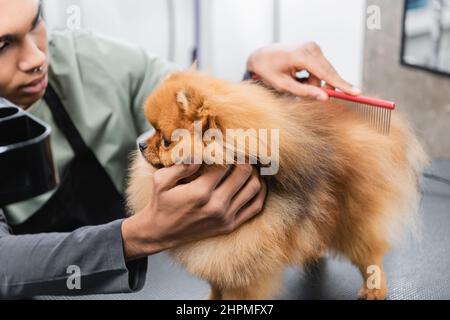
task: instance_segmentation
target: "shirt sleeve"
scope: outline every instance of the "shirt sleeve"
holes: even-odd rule
[[[0,299],[21,299],[44,295],[84,295],[95,294],[128,293],[142,289],[145,283],[147,266],[146,258],[129,263],[125,263],[121,231],[122,219],[104,225],[85,227],[70,233],[54,233],[31,235],[13,235],[2,211],[0,209]]]
[[[96,100],[108,90],[115,90],[115,96],[120,98],[118,102],[121,108],[129,108],[118,111],[123,113],[125,117],[131,115],[137,133],[139,134],[148,130],[150,126],[144,116],[143,107],[147,98],[169,74],[177,70],[176,65],[131,43],[89,31],[76,31],[72,32],[52,32],[49,45],[51,56],[52,69],[57,77],[57,82],[65,81],[66,87],[66,92],[80,87],[80,83],[90,89],[82,91],[98,94],[93,96],[86,97],[89,101]],[[73,70],[75,74],[69,73],[68,70]],[[73,98],[78,101],[81,97]],[[90,108],[89,112],[96,112]],[[71,51],[74,55],[66,53]],[[114,106],[109,106],[114,110]],[[84,105],[80,104],[78,108]]]
[[[137,76],[133,79],[131,87],[132,89],[131,95],[132,99],[131,110],[138,134],[147,131],[150,127],[148,121],[144,116],[144,105],[147,98],[155,88],[157,88],[164,79],[171,73],[177,70],[174,64],[172,64],[161,58],[157,57],[145,52],[141,48],[140,53],[140,60],[141,58],[140,68],[133,73]]]

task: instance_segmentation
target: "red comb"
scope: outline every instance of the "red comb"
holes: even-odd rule
[[[365,96],[354,96],[338,91],[330,89],[324,88],[323,89],[331,98],[335,98],[353,102],[372,106],[377,107],[393,110],[395,109],[396,105],[394,102]]]
[[[368,121],[371,126],[378,132],[385,135],[389,135],[390,130],[391,116],[392,111],[396,108],[396,104],[390,101],[364,96],[353,96],[339,91],[331,90],[333,89],[321,88],[327,93],[331,99],[338,99],[345,102],[345,105],[349,106],[351,109],[359,114]]]
[[[394,102],[365,96],[353,96],[340,91],[337,91],[332,89],[322,88],[328,95],[332,99],[337,99],[346,102],[345,105],[351,107],[351,109],[359,114],[368,121],[371,126],[378,132],[385,135],[389,135],[390,129],[392,111],[396,108],[396,104]],[[261,81],[261,78],[256,74],[252,72],[252,79],[255,81]]]

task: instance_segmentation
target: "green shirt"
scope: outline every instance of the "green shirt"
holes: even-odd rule
[[[49,81],[57,93],[75,125],[88,145],[111,178],[119,192],[124,192],[130,153],[136,149],[136,138],[151,127],[143,115],[143,105],[147,97],[169,73],[175,69],[173,65],[157,57],[147,55],[144,51],[137,47],[87,32],[60,32],[50,35],[49,48],[50,65],[49,74]],[[32,105],[27,111],[49,124],[53,128],[51,141],[54,159],[60,175],[74,156],[73,152],[64,136],[55,123],[48,107],[43,98]],[[45,204],[55,191],[56,190],[26,201],[8,206],[5,212],[9,223],[13,225],[24,222]]]

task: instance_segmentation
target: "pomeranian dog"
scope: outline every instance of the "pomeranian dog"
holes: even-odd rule
[[[423,169],[429,160],[407,122],[394,112],[389,136],[378,133],[359,114],[336,102],[312,102],[293,97],[280,96],[253,82],[232,83],[190,70],[172,74],[151,94],[145,105],[145,115],[157,132],[148,139],[148,148],[134,157],[127,194],[131,214],[144,208],[149,202],[153,183],[148,174],[158,167],[174,165],[174,160],[171,152],[178,142],[167,141],[176,129],[182,128],[194,135],[194,122],[202,121],[201,131],[216,127],[224,133],[228,129],[279,129],[278,172],[266,178],[269,191],[263,212],[230,234],[185,244],[170,251],[174,259],[193,275],[209,282],[212,289],[210,299],[271,299],[279,292],[283,270],[287,266],[306,266],[323,257],[326,252],[346,256],[360,271],[364,281],[358,297],[362,299],[384,299],[388,293],[383,264],[384,256],[396,242],[404,229],[414,229],[418,221],[418,206],[421,194],[420,184]],[[258,158],[258,154],[248,154],[249,158]],[[202,169],[207,170],[212,166],[203,164]],[[245,147],[244,152],[251,153],[250,148]],[[270,145],[266,139],[261,145]],[[377,279],[371,279],[375,270]]]

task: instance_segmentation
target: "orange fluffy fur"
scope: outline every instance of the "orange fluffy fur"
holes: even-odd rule
[[[190,71],[173,74],[150,96],[145,106],[146,117],[159,132],[149,140],[149,150],[144,156],[137,154],[131,172],[128,199],[130,212],[136,212],[145,207],[150,199],[149,191],[152,187],[151,173],[155,170],[149,163],[171,166],[166,148],[161,147],[161,137],[169,137],[176,128],[191,128],[193,120],[202,119],[209,127],[216,127],[222,130],[229,128],[280,129],[280,169],[277,175],[267,178],[269,193],[262,213],[230,234],[183,245],[170,251],[173,257],[192,274],[209,282],[212,288],[211,299],[272,299],[279,289],[283,268],[288,265],[303,266],[320,258],[328,251],[343,255],[359,268],[364,280],[359,297],[365,299],[384,299],[388,290],[383,269],[383,257],[395,242],[402,230],[416,225],[422,171],[427,162],[427,157],[406,121],[394,113],[389,137],[378,134],[359,115],[336,103],[307,102],[291,97],[280,97],[256,84],[248,83],[231,83],[196,72]],[[368,277],[367,268],[372,265],[380,267],[380,288],[370,288],[365,284]]]

